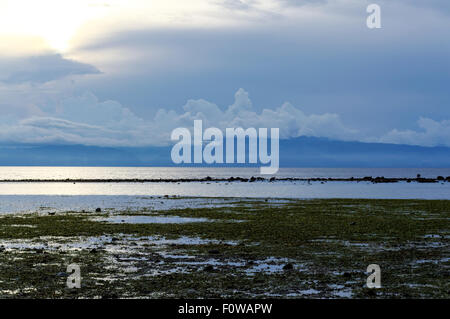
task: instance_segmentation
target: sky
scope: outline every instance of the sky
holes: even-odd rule
[[[73,0],[0,0],[0,143],[75,144],[106,146],[132,146],[167,145],[172,128],[191,127],[194,119],[202,119],[207,127],[280,127],[280,137],[287,139],[302,136],[324,137],[339,140],[406,144],[427,146],[450,145],[450,2],[446,0],[197,0],[184,1],[178,0]],[[377,3],[381,9],[381,29],[370,29],[366,27],[367,5]]]

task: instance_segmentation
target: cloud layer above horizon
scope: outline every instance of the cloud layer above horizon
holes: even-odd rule
[[[129,146],[164,145],[168,143],[171,130],[177,127],[191,127],[194,119],[203,119],[205,127],[279,127],[282,138],[311,136],[342,140],[410,144],[427,146],[450,145],[450,36],[450,2],[443,0],[420,1],[416,0],[376,1],[382,8],[382,30],[368,30],[365,25],[369,0],[194,0],[190,1],[80,0],[64,4],[57,0],[0,1],[0,143],[62,143],[111,146]]]
[[[280,137],[285,139],[305,135],[344,139],[351,139],[355,137],[357,132],[345,127],[337,115],[328,113],[307,115],[289,103],[285,103],[279,107],[272,109],[264,109],[259,113],[254,110],[247,92],[240,88],[235,94],[235,102],[223,110],[215,104],[204,99],[190,100],[182,107],[184,112],[178,113],[174,110],[159,109],[152,121],[146,121],[116,101],[99,101],[94,94],[87,92],[80,96],[65,99],[54,109],[48,112],[39,109],[39,114],[21,119],[10,117],[6,123],[0,123],[0,142],[43,143],[61,143],[110,146],[135,146],[166,145],[170,144],[170,135],[173,129],[180,127],[192,128],[194,120],[202,119],[205,127],[217,127],[221,129],[239,127],[247,128],[252,127],[276,127],[280,128]]]
[[[222,129],[241,127],[270,128],[275,127],[280,129],[280,138],[285,139],[303,136],[322,137],[339,140],[410,144],[429,146],[443,145],[450,146],[450,121],[437,122],[423,117],[418,122],[423,131],[405,131],[393,130],[379,138],[360,136],[360,132],[343,124],[339,115],[330,113],[318,114],[306,114],[299,108],[287,102],[278,107],[263,110],[259,113],[254,109],[248,93],[242,88],[235,93],[233,104],[225,108],[203,99],[190,100],[182,107],[183,111],[179,113],[175,110],[159,109],[151,122],[144,120],[116,101],[100,101],[94,94],[87,92],[80,96],[64,99],[54,108],[48,111],[40,110],[37,115],[21,118],[10,116],[0,123],[0,143],[63,144],[77,144],[101,146],[159,146],[171,144],[170,135],[173,129],[180,127],[192,128],[194,120],[202,119],[204,128],[215,127]]]

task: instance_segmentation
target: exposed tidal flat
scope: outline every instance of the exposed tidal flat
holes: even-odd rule
[[[0,298],[174,298],[178,297],[205,298],[235,297],[260,298],[450,298],[450,200],[324,199],[189,198],[168,196],[145,197],[140,205],[117,207],[106,201],[99,211],[87,205],[84,209],[55,209],[48,207],[0,215]],[[380,264],[382,289],[366,288],[367,266],[371,264]],[[81,289],[66,288],[67,266],[74,263],[81,267]]]

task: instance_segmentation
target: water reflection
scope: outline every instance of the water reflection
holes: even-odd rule
[[[329,182],[323,184],[319,182],[278,182],[274,183],[264,182],[246,183],[236,182],[232,183],[220,182],[197,182],[193,183],[0,183],[0,195],[102,195],[159,196],[170,195],[204,197],[241,197],[264,198],[374,198],[397,199],[450,199],[450,183],[404,183],[406,182],[373,184],[369,182]]]

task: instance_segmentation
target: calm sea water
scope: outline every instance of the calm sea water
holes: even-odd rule
[[[373,184],[369,182],[329,182],[325,183],[315,182],[311,183],[310,182],[277,182],[273,183],[265,182],[246,183],[238,182],[204,182],[184,183],[172,182],[150,183],[90,183],[0,182],[0,206],[4,206],[13,201],[20,201],[23,196],[37,195],[55,197],[51,200],[57,201],[58,196],[121,196],[129,201],[133,196],[155,196],[172,195],[198,197],[305,198],[375,198],[424,199],[450,199],[450,182],[429,184],[411,183],[404,182],[383,184]],[[16,179],[118,179],[167,179],[215,177],[219,178],[259,176],[259,170],[255,168],[202,168],[158,167],[154,168],[114,167],[0,167],[0,180]],[[323,177],[342,178],[372,176],[397,177],[415,177],[420,173],[423,177],[450,176],[450,169],[422,168],[418,169],[410,168],[282,168],[276,176],[283,177],[293,177],[306,178]],[[26,197],[28,201],[33,202],[33,197]]]
[[[121,179],[161,179],[198,178],[202,178],[208,176],[217,178],[238,177],[265,176],[259,174],[259,168],[200,168],[178,167],[0,167],[0,180],[11,179]],[[315,178],[322,177],[341,178],[373,176],[396,177],[415,177],[420,173],[423,177],[450,176],[450,168],[281,168],[276,176],[281,177]]]

